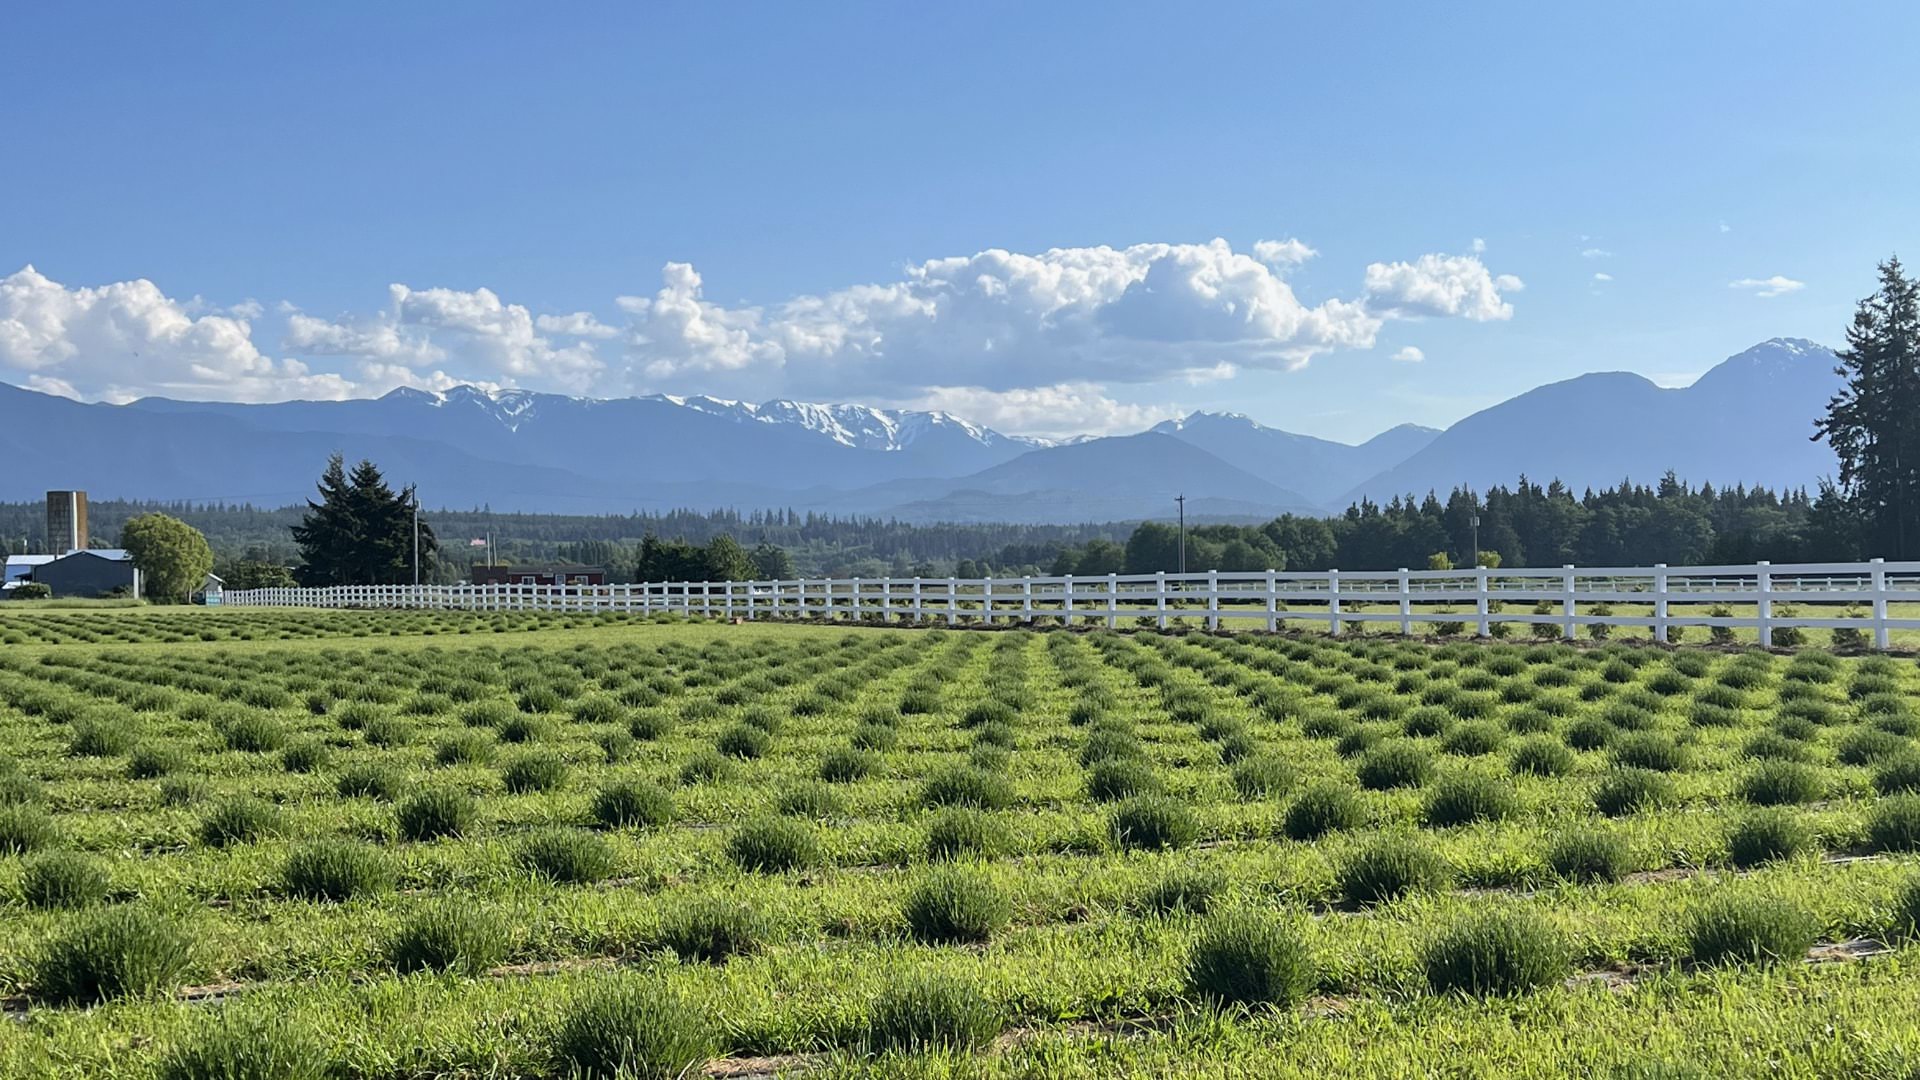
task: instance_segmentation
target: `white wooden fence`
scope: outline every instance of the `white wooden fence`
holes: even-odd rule
[[[1209,628],[1278,628],[1295,623],[1318,624],[1337,636],[1348,623],[1388,623],[1409,634],[1416,623],[1457,623],[1487,637],[1493,624],[1551,624],[1567,639],[1585,625],[1649,628],[1664,643],[1672,628],[1691,626],[1751,628],[1765,642],[1786,626],[1871,630],[1876,648],[1887,649],[1892,629],[1920,629],[1920,617],[1892,617],[1889,604],[1920,603],[1920,562],[1871,563],[1624,568],[1587,568],[1364,572],[1224,572],[1011,578],[803,579],[779,581],[664,582],[600,586],[462,585],[278,588],[226,592],[225,605],[419,609],[667,612],[754,620],[798,618],[956,625],[1057,621],[1113,627],[1140,619],[1164,629],[1171,619],[1201,618]]]

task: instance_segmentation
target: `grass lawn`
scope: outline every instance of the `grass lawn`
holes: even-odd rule
[[[1920,954],[1909,943],[1920,908],[1920,670],[1910,658],[1552,643],[1131,633],[974,632],[702,623],[579,614],[165,609],[0,611],[0,1001],[0,1076],[66,1077],[734,1075],[903,1076],[1910,1076],[1920,1065]]]

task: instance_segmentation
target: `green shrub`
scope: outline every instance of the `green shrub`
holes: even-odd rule
[[[1910,878],[1895,895],[1890,936],[1903,941],[1910,942],[1920,937],[1920,878]]]
[[[1790,811],[1773,808],[1751,812],[1740,819],[1730,833],[1728,843],[1730,863],[1739,868],[1752,868],[1768,862],[1790,859],[1812,848],[1816,837],[1806,823]]]
[[[969,856],[991,857],[1011,848],[1011,840],[1006,828],[997,818],[984,811],[961,807],[951,807],[938,812],[929,822],[926,845],[928,857],[934,861]]]
[[[1163,789],[1159,778],[1148,764],[1141,760],[1120,758],[1099,761],[1088,770],[1086,784],[1089,797],[1098,802],[1114,802],[1140,795],[1157,793]]]
[[[842,808],[840,800],[833,789],[818,781],[801,781],[782,790],[776,798],[776,809],[781,815],[818,820],[831,817],[839,813]]]
[[[1852,729],[1838,741],[1836,748],[1836,757],[1844,764],[1859,766],[1867,765],[1912,752],[1912,744],[1906,739],[1888,732],[1868,727]]]
[[[343,798],[369,797],[382,801],[391,801],[397,798],[405,783],[401,772],[391,766],[379,763],[365,763],[350,766],[341,772],[336,782],[336,791]]]
[[[672,720],[667,714],[653,711],[642,711],[630,716],[627,726],[628,733],[636,740],[645,741],[656,741],[667,736],[672,731]]]
[[[548,724],[537,717],[525,715],[509,715],[497,725],[496,733],[500,741],[510,744],[523,745],[545,741],[550,733]]]
[[[1690,755],[1670,737],[1657,732],[1635,732],[1617,739],[1610,750],[1616,765],[1668,773],[1686,770]]]
[[[1421,965],[1429,987],[1437,993],[1458,993],[1475,996],[1507,996],[1549,986],[1563,979],[1571,967],[1571,953],[1562,935],[1539,916],[1529,911],[1492,909],[1466,915],[1433,937],[1421,951]]]
[[[501,771],[502,782],[509,793],[518,794],[559,790],[567,781],[569,770],[564,760],[557,753],[545,751],[522,752],[507,763]]]
[[[494,742],[486,735],[477,729],[452,733],[435,747],[435,761],[442,766],[490,764],[494,755]]]
[[[19,854],[40,850],[51,846],[58,840],[58,831],[50,817],[40,807],[26,804],[0,805],[0,854]]]
[[[1443,827],[1507,818],[1519,810],[1519,801],[1511,786],[1498,777],[1483,772],[1461,772],[1446,778],[1436,785],[1429,794],[1423,807],[1423,821],[1430,826]]]
[[[921,794],[922,804],[930,807],[953,806],[970,806],[983,809],[1003,809],[1013,802],[1013,787],[1003,776],[974,766],[950,766],[935,772],[926,781]]]
[[[966,867],[953,866],[938,868],[927,873],[910,891],[903,904],[903,917],[909,932],[917,941],[940,944],[984,942],[1005,927],[1011,918],[1011,900],[984,872]]]
[[[161,1062],[158,1072],[159,1080],[321,1080],[331,1074],[327,1045],[306,1027],[278,1014],[236,1015],[225,1009],[214,1019],[200,1026],[191,1042],[175,1047]]]
[[[790,818],[767,817],[748,821],[735,829],[726,846],[727,855],[735,864],[748,871],[776,873],[817,865],[823,856],[815,828],[806,822]]]
[[[614,978],[588,993],[568,1011],[554,1034],[551,1052],[555,1072],[565,1076],[600,1080],[669,1080],[697,1074],[718,1049],[714,1021],[659,982]]]
[[[1278,755],[1262,754],[1244,759],[1234,766],[1232,775],[1234,786],[1240,797],[1245,800],[1281,795],[1291,789],[1296,781],[1297,773],[1290,763]]]
[[[1611,829],[1592,827],[1577,827],[1556,837],[1549,846],[1546,857],[1547,865],[1555,875],[1565,880],[1578,883],[1617,882],[1625,877],[1632,869],[1629,845],[1621,834]]]
[[[1870,845],[1877,852],[1903,852],[1920,851],[1920,795],[1903,794],[1883,797],[1875,804],[1869,815],[1867,828]]]
[[[1434,891],[1443,888],[1449,879],[1450,870],[1445,860],[1429,846],[1415,837],[1389,834],[1378,838],[1348,856],[1336,873],[1336,886],[1339,895],[1346,904],[1357,907],[1387,902],[1411,892]]]
[[[1489,722],[1480,721],[1457,725],[1441,739],[1442,748],[1448,753],[1460,756],[1477,756],[1492,753],[1504,742],[1505,734],[1500,728]]]
[[[1587,717],[1576,721],[1568,727],[1564,735],[1564,742],[1573,749],[1589,751],[1603,749],[1612,744],[1621,732],[1614,726],[1596,717]]]
[[[1743,799],[1756,805],[1771,806],[1802,804],[1816,801],[1825,795],[1827,787],[1824,774],[1813,766],[1782,760],[1768,760],[1760,763],[1741,782],[1739,792]],[[1916,768],[1916,782],[1920,782],[1920,768]]]
[[[237,751],[257,753],[276,750],[284,744],[286,737],[285,728],[272,715],[256,712],[241,712],[226,718],[219,726],[219,734],[226,748]]]
[[[1164,795],[1142,795],[1120,804],[1110,820],[1110,834],[1116,846],[1125,849],[1161,850],[1188,846],[1198,836],[1199,826],[1187,804],[1176,798]]]
[[[1781,899],[1744,891],[1727,891],[1702,901],[1694,910],[1687,931],[1687,957],[1695,966],[1768,965],[1801,960],[1814,942],[1820,926],[1810,914]]]
[[[204,844],[214,847],[223,847],[237,843],[248,843],[279,831],[279,812],[273,805],[248,797],[234,797],[217,805],[199,822],[198,835]]]
[[[752,905],[716,897],[703,898],[668,912],[661,921],[661,942],[683,960],[719,964],[737,956],[751,955],[762,947],[770,933],[766,920]]]
[[[873,752],[857,748],[837,748],[823,756],[819,770],[820,778],[831,783],[849,783],[871,776],[878,769],[878,758]]]
[[[756,759],[764,756],[771,745],[771,737],[763,728],[743,723],[734,725],[721,733],[716,740],[716,747],[722,754],[741,759]]]
[[[1082,747],[1079,757],[1083,767],[1090,767],[1102,761],[1143,757],[1145,752],[1138,739],[1129,732],[1121,730],[1097,730],[1091,733]]]
[[[1535,736],[1522,741],[1512,749],[1509,760],[1510,769],[1515,773],[1545,777],[1563,776],[1572,772],[1576,765],[1575,755],[1565,744],[1546,736]]]
[[[43,950],[33,966],[33,984],[38,996],[57,1002],[82,1004],[152,994],[174,986],[189,966],[191,944],[177,917],[143,907],[130,905],[104,908],[78,916]]]
[[[31,907],[42,909],[70,909],[90,906],[105,898],[109,883],[107,873],[90,857],[74,852],[51,851],[30,857],[23,865],[20,880],[21,899]]]
[[[203,778],[196,776],[169,776],[161,780],[159,787],[162,804],[171,807],[183,807],[203,801],[209,793],[209,786]]]
[[[1142,911],[1152,914],[1170,914],[1178,912],[1206,913],[1226,890],[1226,880],[1217,871],[1187,867],[1177,867],[1164,875],[1141,894],[1137,904]]]
[[[280,766],[288,772],[304,774],[313,772],[325,766],[331,758],[331,748],[317,739],[303,739],[287,745],[280,754]]]
[[[446,837],[462,836],[471,831],[478,817],[478,808],[472,797],[463,790],[444,787],[420,791],[399,803],[394,813],[400,835],[407,840],[426,841]]]
[[[566,827],[549,827],[533,832],[518,843],[515,854],[517,864],[537,877],[556,884],[591,884],[612,876],[616,865],[614,853],[604,840],[596,834]]]
[[[128,777],[135,780],[156,779],[184,769],[188,762],[188,756],[181,748],[168,744],[149,744],[136,747],[130,755],[127,770]]]
[[[1920,753],[1906,751],[1881,758],[1873,773],[1873,785],[1880,794],[1885,795],[1920,792]]]
[[[477,976],[499,964],[507,955],[510,938],[508,925],[493,912],[469,902],[445,899],[423,908],[407,918],[384,946],[387,961],[402,974],[420,971],[448,971]]]
[[[1277,916],[1247,909],[1212,916],[1196,941],[1188,961],[1185,984],[1190,994],[1221,1005],[1289,1007],[1302,1000],[1315,984],[1316,976],[1312,957],[1297,928]]]
[[[1615,768],[1601,778],[1594,791],[1593,800],[1596,809],[1607,816],[1615,817],[1669,805],[1677,798],[1673,782],[1663,774],[1642,768]]]
[[[1321,782],[1304,789],[1288,808],[1282,820],[1282,831],[1290,838],[1303,841],[1317,839],[1331,832],[1358,828],[1365,824],[1367,817],[1366,807],[1357,793],[1347,786],[1332,782]]]
[[[869,1005],[863,1048],[870,1053],[889,1051],[963,1051],[984,1046],[998,1035],[1004,1022],[1002,1013],[975,984],[948,974],[936,972],[916,972],[892,978]]]
[[[281,889],[287,895],[307,900],[340,902],[385,891],[393,886],[392,873],[387,860],[379,850],[362,843],[341,839],[315,841],[296,849],[288,856],[281,873]]]
[[[898,733],[895,728],[882,724],[864,722],[852,732],[850,739],[851,745],[857,750],[880,751],[892,749],[898,743]]]
[[[413,731],[411,726],[397,717],[382,715],[369,720],[362,729],[362,737],[369,745],[381,748],[391,748],[406,745],[412,741]]]
[[[1744,744],[1741,752],[1744,757],[1760,761],[1808,762],[1812,756],[1804,740],[1795,738],[1779,731],[1764,731],[1755,735]]]
[[[678,774],[680,783],[687,785],[721,781],[730,774],[731,768],[726,758],[714,750],[702,750],[692,754],[683,762]]]
[[[609,784],[596,793],[592,806],[592,814],[596,823],[605,828],[662,827],[671,822],[674,812],[673,797],[665,789],[649,781],[622,781]]]
[[[1434,771],[1431,755],[1418,745],[1406,740],[1396,740],[1379,745],[1364,756],[1356,768],[1356,773],[1361,785],[1373,791],[1422,786],[1430,780]]]

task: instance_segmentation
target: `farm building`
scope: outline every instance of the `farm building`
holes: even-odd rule
[[[53,555],[8,555],[5,560],[4,576],[0,578],[0,598],[10,595],[15,588],[33,579],[33,573],[35,569],[56,559]]]
[[[119,594],[137,597],[141,591],[141,574],[127,551],[120,549],[90,549],[74,551],[34,567],[31,580],[49,587],[56,598],[96,598]]]
[[[471,572],[471,582],[476,585],[566,585],[597,586],[606,584],[607,573],[605,567],[574,564],[553,563],[545,564],[510,566],[474,566]]]

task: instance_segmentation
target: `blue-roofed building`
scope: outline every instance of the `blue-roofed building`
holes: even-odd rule
[[[142,588],[141,574],[128,552],[122,549],[84,549],[70,552],[34,567],[31,574],[32,581],[48,586],[55,598],[97,598],[118,595],[139,596]]]
[[[5,558],[4,569],[4,576],[0,578],[0,599],[8,596],[18,586],[32,580],[33,572],[39,567],[53,561],[58,556],[48,555],[10,555]]]

